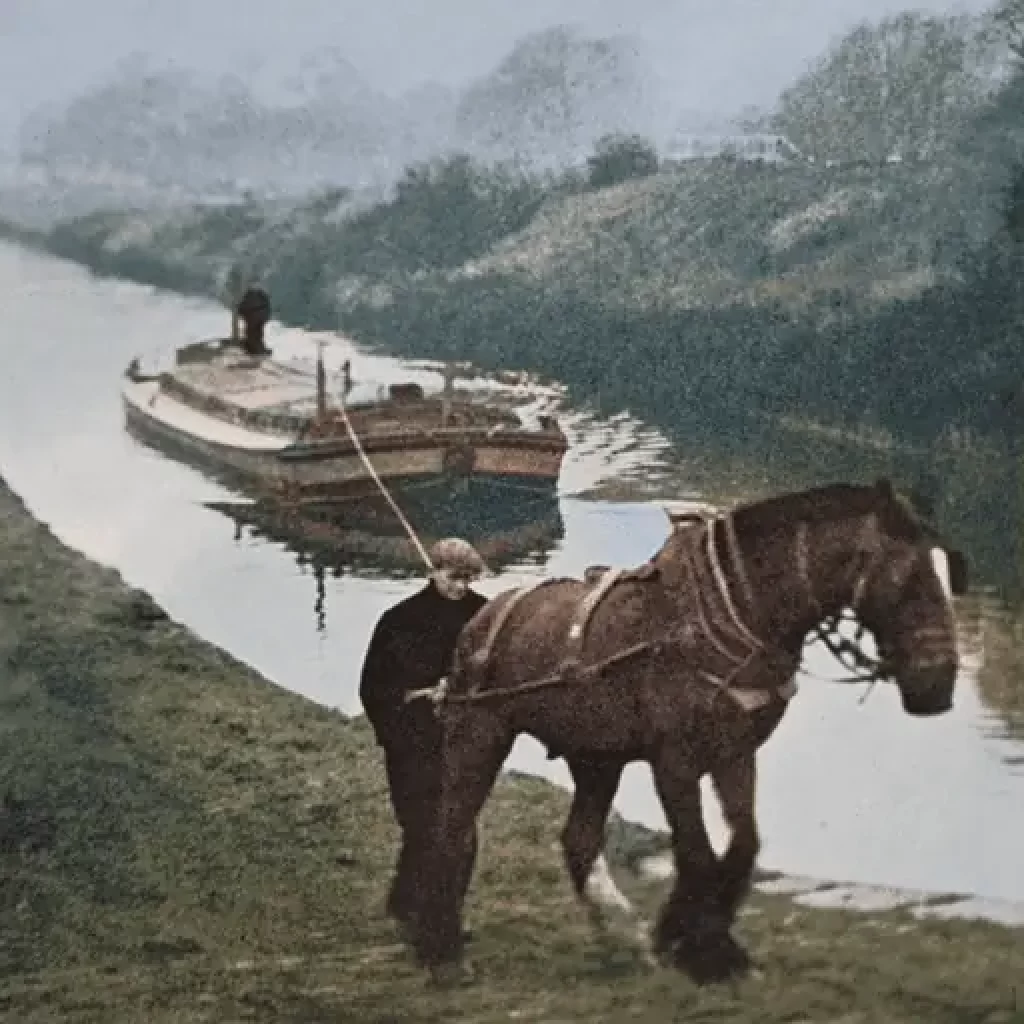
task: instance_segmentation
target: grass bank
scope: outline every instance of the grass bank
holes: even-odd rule
[[[595,948],[569,890],[555,845],[567,803],[565,794],[537,780],[506,776],[484,814],[481,863],[470,901],[477,983],[449,994],[430,991],[381,913],[396,834],[388,812],[381,764],[366,726],[284,691],[172,621],[145,595],[63,545],[0,484],[0,792],[0,1019],[30,1024],[47,1021],[422,1021],[713,1020],[1024,1021],[1020,973],[1024,935],[983,923],[921,922],[900,914],[874,916],[798,908],[782,897],[756,896],[739,927],[761,961],[761,976],[734,988],[698,991],[673,972],[641,968],[626,953]],[[662,884],[630,880],[641,902],[658,898]],[[613,846],[624,852],[631,840],[620,831]]]

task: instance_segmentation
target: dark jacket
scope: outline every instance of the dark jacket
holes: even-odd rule
[[[461,629],[488,600],[471,589],[460,601],[445,599],[432,581],[422,589],[385,612],[377,623],[364,660],[359,691],[363,707],[380,743],[415,741],[429,731],[433,718],[433,708],[428,700],[403,703],[403,695],[411,690],[435,685],[450,670],[455,644]]]

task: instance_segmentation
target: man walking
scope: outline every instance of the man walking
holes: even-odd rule
[[[365,658],[360,685],[360,699],[384,754],[392,806],[402,833],[401,846],[387,904],[387,913],[404,925],[410,925],[417,901],[417,861],[425,848],[440,790],[441,728],[430,699],[403,700],[409,691],[435,685],[449,672],[459,631],[488,600],[469,587],[486,569],[478,552],[463,539],[450,538],[437,542],[429,553],[434,570],[427,585],[383,614],[376,626]],[[475,835],[464,873],[463,887],[468,886],[476,853]]]

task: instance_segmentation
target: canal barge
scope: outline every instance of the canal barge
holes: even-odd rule
[[[413,381],[386,384],[353,378],[350,361],[343,364],[341,384],[331,394],[320,344],[315,370],[274,359],[263,340],[262,322],[242,302],[238,308],[246,327],[245,336],[197,342],[177,350],[172,368],[153,374],[141,373],[137,359],[125,370],[122,397],[127,430],[137,439],[187,461],[202,463],[220,478],[244,485],[247,490],[312,501],[368,496],[379,490],[378,479],[396,494],[425,487],[445,489],[485,484],[551,492],[555,491],[568,441],[555,418],[543,415],[527,425],[512,407],[455,387],[456,374],[449,366],[434,387]]]

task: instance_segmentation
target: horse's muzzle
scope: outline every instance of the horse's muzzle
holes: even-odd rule
[[[898,684],[904,710],[909,714],[917,716],[932,716],[949,712],[953,707],[953,695],[958,666],[954,660],[931,663],[925,666],[917,666],[900,673]]]

